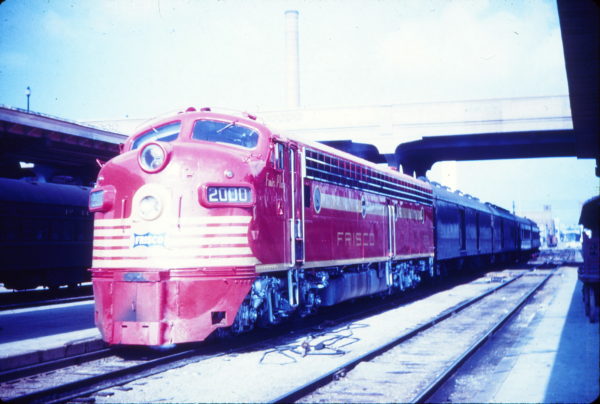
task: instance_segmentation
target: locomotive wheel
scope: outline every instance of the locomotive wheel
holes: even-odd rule
[[[225,340],[229,340],[232,339],[236,336],[235,335],[231,328],[233,327],[221,327],[216,329],[214,333],[210,335],[214,338]]]

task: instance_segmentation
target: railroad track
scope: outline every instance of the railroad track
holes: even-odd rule
[[[435,329],[434,323],[444,323],[467,309],[460,306],[475,305],[477,301],[487,299],[479,292],[486,291],[487,296],[496,295],[523,279],[539,283],[543,271],[531,272],[526,269],[516,269],[488,274],[467,284],[439,292],[416,302],[409,302],[397,308],[369,317],[359,317],[331,324],[328,320],[314,327],[295,328],[286,335],[262,340],[256,344],[237,350],[231,350],[217,358],[207,358],[179,369],[136,382],[102,391],[92,397],[98,403],[164,401],[270,402],[299,400],[314,401],[352,401],[349,397],[326,398],[306,395],[317,387],[337,378],[342,382],[350,377],[360,364],[399,344],[395,342],[380,344],[382,340],[398,339],[396,335],[406,335],[406,342],[417,338],[426,331],[427,326],[416,328],[410,324],[422,324],[428,319],[429,328]],[[396,373],[413,374],[410,366],[402,367]],[[381,373],[377,378],[379,385],[385,379]],[[353,400],[369,401],[364,395]],[[382,401],[382,397],[375,397],[374,401]],[[515,294],[514,290],[502,293]],[[405,333],[394,330],[411,330]],[[496,306],[489,310],[498,311]],[[441,316],[429,315],[434,312]]]
[[[143,357],[133,358],[129,355],[115,355],[112,350],[91,353],[84,357],[71,357],[66,361],[18,370],[12,373],[0,374],[0,402],[62,402],[79,397],[89,396],[101,390],[120,388],[130,382],[189,364],[197,364],[210,368],[216,358],[223,356],[234,365],[237,357],[249,352],[261,355],[261,360],[273,353],[281,354],[281,337],[291,331],[284,329],[273,329],[232,343],[228,341],[194,345],[189,349],[184,349],[164,355],[152,354],[147,350],[143,352],[153,357]],[[346,322],[354,323],[344,328],[343,332],[330,332],[329,342],[309,342],[305,345],[292,347],[292,355],[344,355],[345,344],[353,344],[353,332],[361,325],[355,321],[378,310],[371,308],[362,312],[340,317],[335,322],[327,321],[327,327],[333,329]],[[287,401],[300,397],[316,386],[343,374],[358,363],[348,363],[312,384],[306,384],[280,396],[277,400]],[[420,332],[449,317],[455,316],[462,308],[454,307],[442,316],[436,317],[428,327],[423,327],[411,333],[413,337]],[[493,294],[515,281],[509,279],[509,275],[500,275],[490,282],[504,282],[510,280],[489,291],[487,295]],[[363,356],[362,361],[366,360],[391,347],[387,346]],[[294,330],[291,334],[300,335],[304,334],[318,335],[314,331]],[[314,325],[324,320],[316,318],[304,327],[314,329]],[[469,301],[465,306],[472,305],[485,297],[478,297]],[[93,399],[104,401],[101,393]],[[322,329],[321,335],[328,335],[328,330]],[[277,349],[268,348],[280,345]]]
[[[393,342],[375,349],[304,385],[277,397],[274,402],[424,402],[472,355],[522,307],[533,294],[553,275],[553,271],[546,274],[533,273],[516,277],[481,295],[464,303],[399,337]]]
[[[107,348],[32,365],[0,372],[0,402],[22,402],[35,403],[64,402],[80,397],[88,396],[96,392],[160,373],[178,367],[238,351],[254,350],[271,343],[289,332],[291,325],[267,330],[262,330],[234,340],[215,341],[211,343],[195,344],[193,349],[178,349],[174,352],[164,354],[144,348],[124,348],[117,351],[126,355],[115,354],[115,349]],[[343,316],[337,316],[335,321],[326,320],[330,326],[350,321],[388,309],[398,302],[391,301],[368,304],[358,312]],[[303,326],[309,329],[325,320],[318,315],[306,320]],[[138,357],[132,359],[131,351]],[[421,289],[416,294],[424,293]]]
[[[557,248],[553,249],[549,249],[541,250],[536,258],[531,261],[532,265],[539,267],[545,267],[549,268],[561,265],[569,265],[576,266],[582,264],[583,262],[580,249],[570,248],[566,248],[560,249]]]
[[[100,390],[119,385],[184,365],[204,358],[217,356],[222,354],[210,346],[188,349],[180,349],[167,353],[154,352],[149,350],[131,350],[124,354],[108,348],[67,358],[0,373],[0,402],[7,403],[58,403],[89,395]]]

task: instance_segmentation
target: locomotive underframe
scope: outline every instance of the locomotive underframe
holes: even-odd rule
[[[261,275],[255,280],[249,293],[239,310],[231,330],[235,333],[245,332],[255,327],[276,324],[293,315],[305,316],[314,312],[320,307],[332,306],[342,302],[366,296],[394,294],[415,287],[426,277],[434,277],[433,257],[404,261],[388,261],[356,265],[305,269],[299,268],[270,275]]]

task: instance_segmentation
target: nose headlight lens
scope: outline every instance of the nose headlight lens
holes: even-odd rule
[[[162,210],[162,206],[160,200],[156,197],[152,195],[147,195],[140,200],[139,205],[139,211],[142,218],[146,220],[154,220],[160,215]]]
[[[98,191],[94,191],[90,193],[89,200],[89,209],[100,209],[104,204],[104,190],[100,190]]]
[[[166,165],[167,159],[167,152],[159,144],[155,143],[151,143],[144,146],[141,150],[139,156],[139,163],[143,170],[150,172],[155,172],[159,171]]]
[[[114,187],[109,185],[109,186],[98,187],[93,189],[90,193],[88,207],[91,212],[106,212],[112,209],[115,199],[115,191]]]

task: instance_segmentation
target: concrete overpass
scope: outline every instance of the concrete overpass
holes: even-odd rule
[[[261,113],[265,120],[292,134],[326,143],[375,162],[387,162],[392,165],[402,165],[403,171],[423,175],[437,161],[501,159],[543,157],[572,157],[596,159],[596,175],[600,176],[600,153],[598,139],[600,135],[600,87],[598,79],[599,37],[599,4],[592,0],[557,0],[569,90],[569,96],[563,95],[543,97],[412,104],[349,108],[301,109]]]
[[[510,158],[576,156],[569,96],[557,96],[459,101],[451,102],[406,104],[344,108],[308,108],[263,113],[259,115],[269,124],[298,137],[322,142],[377,163],[402,164],[404,171],[423,175],[436,161]]]
[[[476,160],[544,157],[565,157],[592,158],[596,160],[596,176],[600,176],[600,108],[599,59],[600,51],[599,40],[600,36],[599,23],[600,10],[597,2],[589,0],[557,0],[569,91],[569,99],[573,125],[571,129],[556,127],[549,119],[547,127],[523,131],[507,131],[488,133],[476,133],[460,136],[428,136],[416,141],[403,143],[397,147],[393,156],[388,158],[393,164],[401,164],[405,170],[422,175],[437,161],[452,160]]]

